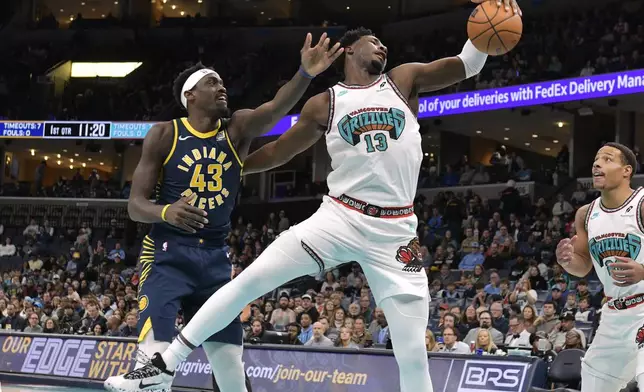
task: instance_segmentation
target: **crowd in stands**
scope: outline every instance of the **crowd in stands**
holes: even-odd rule
[[[574,210],[593,196],[580,189],[570,197],[559,196],[551,205],[541,198],[533,204],[519,194],[510,181],[500,200],[483,200],[471,190],[463,194],[440,193],[431,201],[419,195],[414,206],[419,219],[420,256],[427,275],[431,298],[426,343],[429,352],[438,352],[503,354],[515,349],[522,349],[550,360],[561,350],[587,347],[605,299],[600,284],[591,276],[580,281],[568,275],[555,261],[554,252],[558,240],[574,234]],[[84,221],[75,229],[54,227],[46,220],[39,222],[32,219],[25,227],[15,227],[9,221],[0,227],[4,245],[0,246],[0,269],[3,273],[0,295],[0,326],[17,331],[112,336],[137,336],[137,303],[136,292],[139,276],[135,266],[138,247],[122,247],[124,232],[116,218],[106,227],[94,228]],[[299,345],[361,349],[373,347],[391,347],[386,316],[375,304],[368,282],[357,261],[326,272],[314,278],[300,279],[263,296],[251,304],[251,317],[246,323],[245,341],[250,343],[277,342]],[[229,253],[236,277],[281,233],[293,224],[285,211],[268,215],[267,221],[249,222],[239,217],[228,238]],[[184,321],[180,312],[177,316],[177,330],[183,327]],[[141,226],[136,237],[141,238],[148,230]]]

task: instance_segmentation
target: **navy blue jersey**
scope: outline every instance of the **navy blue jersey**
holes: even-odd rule
[[[203,133],[196,130],[189,124],[187,118],[173,119],[174,137],[172,148],[164,163],[157,194],[157,204],[161,205],[174,203],[182,197],[197,194],[192,204],[208,213],[208,224],[193,235],[166,223],[153,224],[152,233],[157,235],[170,234],[175,235],[197,237],[212,243],[223,243],[230,229],[230,218],[241,182],[242,174],[242,163],[228,136],[227,129],[228,119],[220,120],[215,130]]]

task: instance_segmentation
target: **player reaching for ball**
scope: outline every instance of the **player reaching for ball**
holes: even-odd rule
[[[634,153],[624,145],[616,143],[607,143],[596,154],[592,169],[593,187],[601,191],[601,196],[588,205],[582,207],[576,212],[575,223],[576,235],[569,239],[564,239],[559,242],[556,253],[558,262],[568,273],[580,277],[586,276],[594,266],[608,300],[602,310],[601,322],[592,344],[584,357],[582,367],[582,392],[618,392],[635,377],[640,386],[644,386],[644,281],[644,253],[641,248],[644,235],[644,190],[640,188],[633,190],[629,184],[638,164]]]
[[[423,155],[417,118],[419,93],[438,90],[478,74],[484,66],[488,55],[479,51],[468,41],[460,55],[425,64],[413,63],[403,64],[383,74],[387,60],[387,47],[369,30],[361,28],[347,32],[340,40],[344,49],[344,81],[307,101],[297,123],[277,140],[264,145],[245,160],[244,167],[246,173],[265,171],[284,164],[325,136],[333,170],[328,179],[329,193],[316,213],[305,221],[284,232],[241,274],[211,296],[165,352],[154,356],[146,367],[122,376],[108,378],[106,383],[112,391],[137,392],[140,385],[154,385],[158,388],[169,388],[177,366],[208,337],[225,327],[245,305],[284,283],[300,276],[315,274],[353,260],[360,260],[378,306],[383,309],[388,321],[394,352],[399,368],[401,392],[432,392],[425,342],[429,294],[426,274],[422,265],[413,204],[417,188],[418,175]],[[519,11],[514,0],[505,0],[505,5]]]

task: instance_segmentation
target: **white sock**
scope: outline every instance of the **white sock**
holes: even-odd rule
[[[302,247],[300,242],[292,231],[287,231],[279,236],[252,264],[237,277],[213,294],[184,328],[179,335],[162,355],[168,370],[173,371],[180,363],[186,359],[192,350],[200,345],[211,336],[226,327],[234,318],[238,316],[245,306],[257,298],[287,282],[300,276],[313,274],[318,272],[320,267]]]

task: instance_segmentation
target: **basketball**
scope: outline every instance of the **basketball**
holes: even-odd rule
[[[504,6],[498,7],[495,0],[492,0],[482,3],[473,10],[468,21],[467,28],[468,35],[474,46],[480,51],[492,56],[497,56],[505,54],[514,48],[518,43],[522,35],[523,28],[522,19],[518,14],[514,14],[511,9],[506,11]]]

